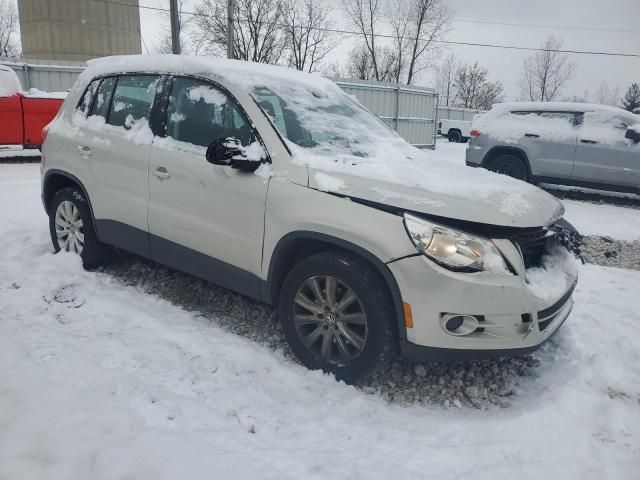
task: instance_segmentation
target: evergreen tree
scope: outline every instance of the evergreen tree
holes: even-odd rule
[[[622,101],[623,108],[631,112],[635,110],[640,108],[640,85],[634,82],[629,88],[626,93]]]

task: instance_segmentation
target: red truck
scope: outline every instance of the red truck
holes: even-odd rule
[[[25,148],[40,148],[42,141],[42,130],[56,115],[66,96],[66,92],[47,93],[32,89],[28,92],[23,92],[20,82],[15,72],[9,67],[0,64],[0,145],[21,145]]]

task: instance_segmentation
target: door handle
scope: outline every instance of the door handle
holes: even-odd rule
[[[590,144],[597,144],[598,142],[594,140],[582,139],[581,138],[581,143]]]
[[[82,145],[78,145],[78,147],[77,147],[80,152],[82,156],[91,156],[92,153],[90,147]]]
[[[159,168],[153,170],[152,172],[157,178],[162,179],[168,179],[170,178],[170,174],[165,167],[157,167]]]
[[[539,138],[539,135],[537,134],[529,133],[525,133],[525,137],[538,138]]]

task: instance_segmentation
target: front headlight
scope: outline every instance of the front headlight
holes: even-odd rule
[[[412,215],[404,213],[404,221],[409,235],[418,250],[437,263],[451,270],[465,272],[476,272],[485,271],[502,274],[507,274],[511,273],[501,253],[490,240],[432,223]]]

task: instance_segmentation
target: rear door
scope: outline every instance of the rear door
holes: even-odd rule
[[[570,178],[573,167],[573,162],[576,146],[577,135],[575,125],[575,113],[558,111],[530,111],[526,112],[512,112],[524,118],[522,123],[523,135],[518,143],[527,154],[533,175],[539,177]]]
[[[250,121],[231,95],[213,83],[200,79],[184,77],[174,77],[167,103],[166,133],[161,137],[156,137],[151,148],[149,181],[150,187],[149,222],[152,259],[180,269],[240,292],[257,296],[261,266],[265,208],[268,180],[258,175],[208,163],[205,156],[207,148],[213,141],[230,137],[237,138],[245,147],[257,140]]]
[[[149,149],[154,136],[149,125],[150,114],[161,79],[160,75],[134,74],[101,78],[93,99],[89,116],[80,122],[82,135],[77,135],[77,154],[89,167],[93,181],[91,197],[99,238],[104,241],[144,256],[149,256],[147,209],[149,198],[148,175]]]
[[[626,130],[631,125],[632,121],[608,111],[585,112],[580,122],[578,145],[576,151],[572,180],[597,184],[605,184],[623,187],[640,188],[640,144],[632,142],[625,138]]]

